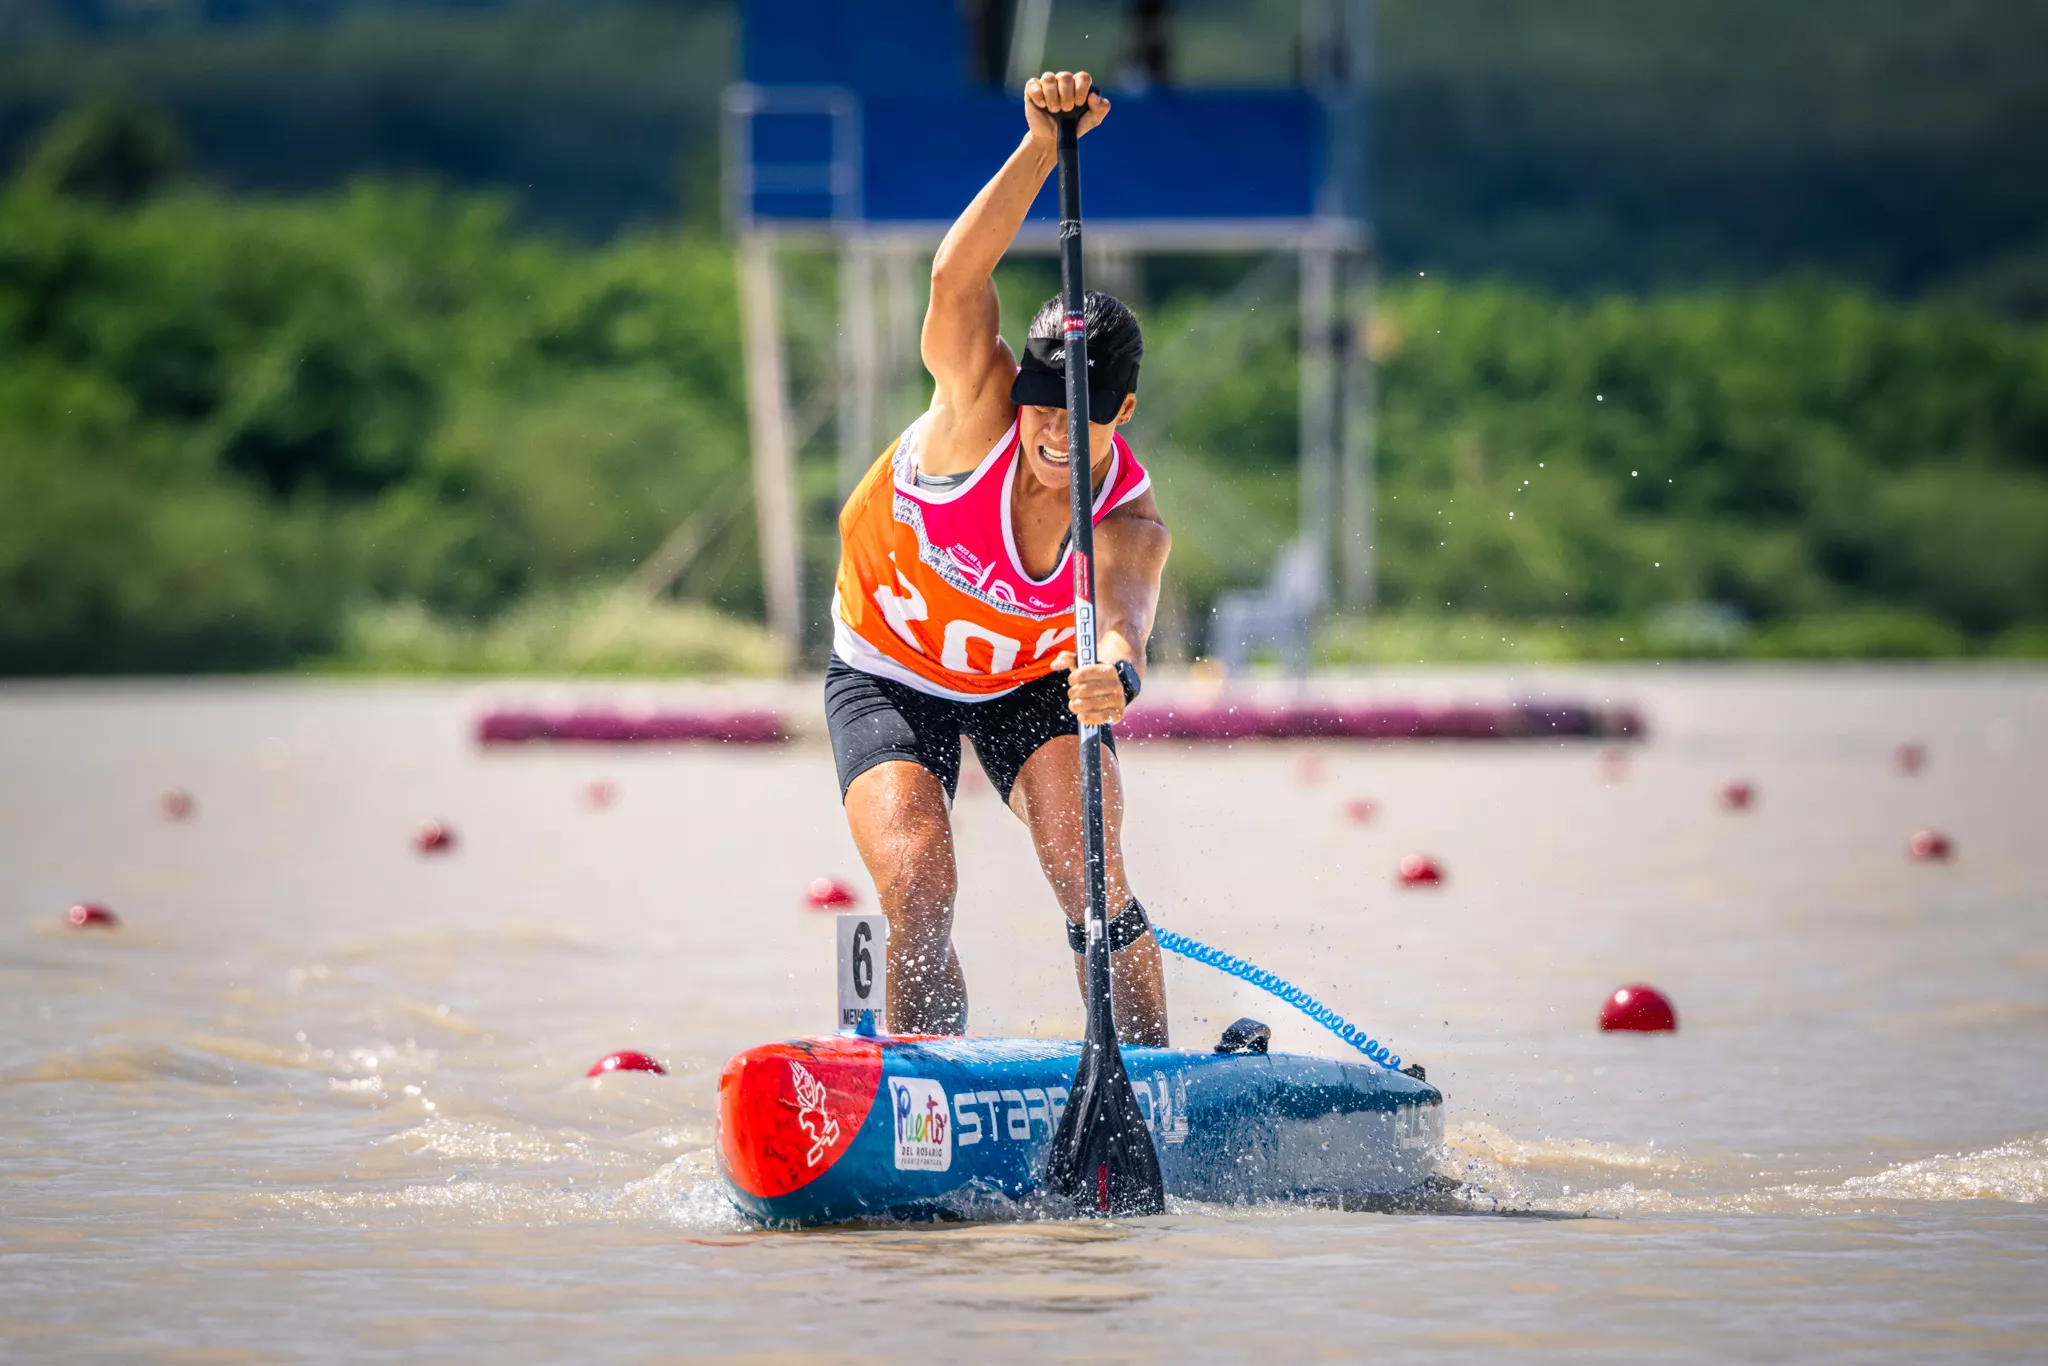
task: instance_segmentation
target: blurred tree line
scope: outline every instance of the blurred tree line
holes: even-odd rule
[[[722,506],[679,590],[741,616],[759,613],[759,577],[744,500],[746,445],[731,252],[715,235],[633,235],[585,249],[517,230],[502,199],[364,184],[339,195],[281,203],[224,197],[179,180],[176,133],[133,107],[102,103],[60,124],[0,197],[0,667],[10,672],[262,667],[342,650],[351,610],[409,603],[451,621],[489,620],[531,596],[620,581],[692,515]],[[1454,286],[1414,280],[1387,296],[1379,536],[1383,601],[1390,607],[1505,617],[1621,618],[1673,603],[1721,602],[1761,622],[1874,605],[1915,610],[1974,640],[2048,621],[2048,332],[1955,298],[1906,303],[1826,282],[1572,300],[1512,284]],[[1162,504],[1182,529],[1176,573],[1197,606],[1284,537],[1293,504],[1293,341],[1285,327],[1155,436]],[[1172,390],[1176,345],[1201,308],[1185,295],[1154,309],[1148,390]],[[829,527],[830,487],[819,487],[812,521]]]
[[[1401,341],[1384,374],[1388,397],[1380,438],[1389,489],[1382,541],[1390,601],[1520,616],[1632,614],[1669,602],[1726,602],[1761,620],[1873,602],[1921,610],[1979,634],[2048,618],[2048,331],[1996,321],[1965,302],[1897,303],[1851,288],[1808,280],[1770,289],[1563,301],[1508,286],[1448,287],[1416,282],[1395,295]]]
[[[1632,643],[1594,630],[1556,638],[1545,650],[1557,656],[2048,652],[2048,327],[2002,318],[1962,295],[1904,302],[1819,277],[1765,285],[1571,297],[1512,283],[1448,284],[1429,276],[1402,282],[1382,294],[1376,536],[1379,607],[1390,612],[1493,623],[1566,620],[1642,624]],[[1173,568],[1198,611],[1217,589],[1251,580],[1293,533],[1296,503],[1293,334],[1285,326],[1193,403],[1172,402],[1201,304],[1181,299],[1148,312],[1148,387],[1167,396],[1170,422],[1150,425],[1143,397],[1134,426],[1177,535]],[[1485,657],[1444,635],[1403,634],[1434,657]],[[1372,654],[1400,660],[1405,645]]]
[[[175,181],[176,136],[129,106],[98,104],[60,125],[0,197],[0,670],[19,672],[263,667],[333,651],[351,605],[415,601],[456,620],[491,616],[532,592],[622,576],[712,492],[745,480],[746,448],[730,255],[716,240],[631,235],[591,251],[513,231],[505,201],[367,184],[341,194],[283,203],[231,199]],[[759,610],[750,520],[721,521],[682,587],[740,613]]]
[[[633,659],[587,607],[650,561],[675,560],[672,598],[759,617],[731,256],[717,229],[710,119],[730,62],[730,9],[720,4],[281,0],[0,0],[0,141],[14,168],[0,195],[0,672],[233,669],[351,658],[432,667],[561,667],[555,639],[582,632],[573,660]],[[1394,649],[1495,652],[1523,622],[1559,624],[1535,649],[1576,654],[1726,652],[1743,622],[1757,651],[1921,654],[2048,647],[2048,345],[2041,233],[2048,182],[2022,153],[2048,116],[2024,69],[2048,11],[2018,3],[1819,0],[1792,15],[1750,0],[1646,9],[1582,0],[1522,13],[1384,0],[1380,108],[1387,259],[1379,539],[1382,603],[1418,623]],[[1176,600],[1195,622],[1215,590],[1257,578],[1294,524],[1294,342],[1286,304],[1247,362],[1136,429],[1176,529]],[[1161,259],[1146,268],[1149,412],[1194,365],[1201,309],[1246,263]],[[761,661],[758,640],[672,620],[664,660]],[[1240,76],[1221,9],[1191,2],[1190,75]],[[814,457],[803,471],[814,588],[828,564],[833,475]],[[1053,281],[1028,263],[1003,279],[1006,317],[1034,305]],[[830,299],[829,260],[794,263],[811,297]]]

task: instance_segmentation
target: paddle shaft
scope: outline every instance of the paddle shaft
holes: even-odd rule
[[[1060,255],[1064,314],[1064,357],[1068,420],[1068,446],[1075,600],[1075,654],[1080,667],[1098,662],[1094,601],[1092,464],[1085,319],[1078,137],[1081,110],[1056,117]],[[1106,934],[1107,898],[1101,726],[1083,725],[1080,729],[1081,789],[1087,906],[1087,948],[1085,960],[1089,1011],[1111,1009],[1110,957]]]
[[[1153,1139],[1119,1048],[1112,1004],[1110,950],[1107,933],[1105,827],[1103,800],[1103,726],[1080,727],[1081,783],[1087,906],[1084,968],[1087,1027],[1066,1110],[1062,1112],[1047,1159],[1046,1188],[1050,1193],[1098,1215],[1154,1215],[1165,1211],[1164,1180]],[[1093,567],[1093,494],[1078,157],[1079,111],[1057,118],[1064,359],[1067,399],[1077,668],[1097,663]]]

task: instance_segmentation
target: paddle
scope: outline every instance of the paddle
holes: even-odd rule
[[[1085,959],[1087,1026],[1076,1074],[1048,1158],[1044,1187],[1089,1214],[1144,1215],[1164,1212],[1164,1191],[1157,1153],[1122,1058],[1113,1019],[1110,952],[1107,937],[1105,834],[1102,788],[1102,727],[1083,725],[1080,744],[1087,906],[1087,943]],[[1097,663],[1094,612],[1092,487],[1083,281],[1077,111],[1057,116],[1058,182],[1073,557],[1075,580],[1076,657],[1079,666]]]

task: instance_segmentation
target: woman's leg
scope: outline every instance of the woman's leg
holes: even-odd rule
[[[1079,736],[1068,734],[1046,740],[1024,764],[1010,793],[1011,806],[1030,828],[1042,869],[1070,923],[1086,923],[1086,888],[1079,769]],[[1120,1043],[1167,1047],[1168,1031],[1162,960],[1157,941],[1149,931],[1112,957],[1112,1002]],[[1106,747],[1103,753],[1103,789],[1109,918],[1114,918],[1134,899],[1126,881],[1120,843],[1122,805],[1119,772],[1114,752]],[[1076,956],[1077,976],[1082,972],[1083,958]]]
[[[896,759],[867,768],[847,786],[845,805],[851,831],[889,919],[887,991],[887,1026],[895,1034],[960,1035],[966,1030],[967,994],[963,974],[950,937],[957,877],[945,788],[938,777],[919,763]]]

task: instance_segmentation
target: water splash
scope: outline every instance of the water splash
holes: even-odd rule
[[[645,1177],[615,1184],[587,1176],[547,1180],[479,1176],[461,1170],[438,1182],[396,1181],[342,1189],[318,1188],[284,1192],[274,1198],[285,1207],[354,1214],[379,1211],[462,1225],[608,1223],[662,1224],[700,1232],[742,1232],[752,1227],[732,1205],[708,1148],[675,1157]]]
[[[1704,1155],[1575,1139],[1518,1140],[1484,1124],[1468,1124],[1448,1132],[1442,1156],[1445,1174],[1461,1183],[1459,1198],[1470,1208],[1499,1212],[1548,1212],[1630,1218],[1666,1214],[1766,1214],[1819,1216],[1880,1211],[1928,1203],[1985,1200],[2034,1205],[2048,1200],[2048,1135],[2034,1135],[1966,1154],[1943,1154],[1896,1163],[1873,1173],[1849,1175],[1832,1182],[1785,1181],[1734,1155]]]

